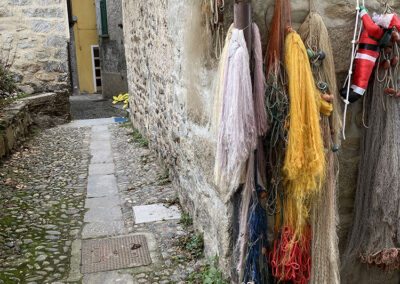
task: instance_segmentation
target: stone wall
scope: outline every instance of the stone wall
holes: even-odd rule
[[[4,156],[8,155],[29,132],[29,126],[31,125],[32,121],[28,108],[27,104],[23,102],[18,102],[7,108],[3,110],[3,114],[0,120],[0,159]]]
[[[69,96],[64,93],[57,92],[59,93],[48,93],[32,96],[22,99],[3,109],[0,119],[0,159],[4,156],[9,155],[16,146],[29,134],[29,127],[33,124],[39,127],[50,127],[55,125],[64,123],[70,120],[70,111]]]
[[[66,1],[62,0],[0,0],[0,58],[9,58],[13,63],[11,70],[16,73],[16,78],[20,85],[22,91],[28,94],[38,93],[48,91],[64,91],[69,89],[68,44],[69,36]]]
[[[50,127],[61,124],[65,123],[71,119],[70,110],[70,103],[68,93],[62,92],[57,92],[53,93],[46,93],[28,97],[20,100],[27,104],[29,113],[32,119],[33,124],[39,127],[44,128]]]
[[[122,0],[108,0],[107,6],[108,36],[100,36],[99,42],[101,63],[102,93],[104,98],[110,98],[121,93],[126,93],[128,89],[125,53],[123,36],[122,13]]]
[[[161,159],[171,166],[175,185],[178,187],[182,204],[193,216],[196,227],[204,231],[206,255],[211,256],[218,252],[224,271],[229,271],[232,248],[232,224],[233,204],[223,202],[223,194],[213,183],[213,173],[216,139],[211,124],[213,97],[212,87],[216,71],[217,61],[209,56],[208,50],[210,41],[205,31],[202,10],[198,0],[161,0],[153,1],[123,0],[124,30],[129,89],[131,96],[131,118],[134,125],[149,138],[151,147],[157,151]],[[347,140],[343,142],[339,157],[341,165],[339,201],[341,222],[339,228],[340,248],[343,253],[352,218],[359,154],[361,123],[361,101],[350,106],[348,118]],[[316,10],[323,16],[332,39],[339,84],[342,84],[348,69],[355,16],[355,1],[341,0],[314,1]],[[356,265],[345,269],[355,270],[351,279],[342,279],[342,283],[399,283],[397,274],[388,276]],[[263,36],[266,32],[264,17],[270,22],[273,12],[274,0],[252,0],[253,8],[253,17],[259,26]],[[308,13],[308,1],[291,0],[293,26],[297,29]],[[225,20],[227,26],[232,22],[233,10],[233,0],[226,0]],[[367,2],[368,8],[372,11],[382,11],[382,6],[377,0]],[[400,2],[388,1],[394,8],[400,8]]]

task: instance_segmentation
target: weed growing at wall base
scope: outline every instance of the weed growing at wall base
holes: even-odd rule
[[[158,185],[161,186],[165,185],[171,182],[171,181],[169,177],[169,171],[168,167],[164,165],[164,172],[162,174],[158,175]]]
[[[218,262],[219,260],[218,256],[214,256],[216,257],[211,258],[206,261],[205,265],[188,275],[187,279],[188,283],[193,284],[198,284],[202,283],[205,284],[229,284],[229,282],[224,279],[222,271],[218,268]]]
[[[129,120],[129,117],[125,122],[119,123],[119,127],[124,128],[133,128],[132,122]]]
[[[133,131],[128,134],[129,135],[133,136],[132,137],[129,142],[137,143],[140,147],[148,148],[148,142],[142,135],[138,130],[134,129]]]
[[[199,259],[203,254],[204,244],[203,233],[201,232],[196,232],[192,235],[189,235],[179,238],[178,243],[181,251],[184,252],[185,258],[189,260],[192,259]]]
[[[9,69],[4,66],[5,65],[0,64],[0,98],[7,97],[12,93],[16,91],[16,86],[15,82],[13,78],[13,73],[10,72]]]
[[[128,120],[122,123],[120,123],[119,127],[128,128],[133,130],[125,135],[127,135],[133,137],[128,140],[129,143],[136,143],[141,147],[147,148],[148,146],[148,140],[144,138],[140,132],[137,129],[133,128],[133,126],[132,122],[131,122],[128,117]],[[144,161],[142,162],[146,163],[148,162]]]
[[[186,227],[193,225],[193,220],[188,213],[183,213],[179,222],[181,224],[185,226]]]
[[[168,200],[166,204],[164,205],[168,208],[174,205],[181,206],[180,203],[179,197],[177,194],[174,199],[170,200]]]

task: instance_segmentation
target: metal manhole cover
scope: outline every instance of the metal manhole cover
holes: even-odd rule
[[[151,264],[151,260],[150,255],[145,237],[142,235],[134,235],[136,236],[131,236],[98,240],[83,240],[82,245],[82,262],[81,271],[83,274],[104,271],[121,269],[147,265]]]

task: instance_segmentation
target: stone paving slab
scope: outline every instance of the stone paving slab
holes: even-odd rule
[[[94,126],[91,128],[92,136],[93,134],[94,133],[100,133],[100,134],[104,132],[108,131],[108,126],[106,125],[97,125],[99,126]]]
[[[122,221],[113,221],[111,222],[94,222],[86,224],[83,229],[82,234],[82,238],[85,239],[102,237],[106,237],[122,235],[126,233],[126,231],[124,227],[124,222]]]
[[[102,197],[94,198],[87,198],[85,202],[85,208],[89,208],[87,209],[94,208],[103,208],[120,207],[120,203],[119,199],[117,195],[113,195],[113,196]]]
[[[107,175],[114,174],[115,170],[115,168],[114,163],[104,163],[102,164],[90,164],[89,167],[89,174],[90,176],[97,175]]]
[[[92,132],[91,138],[92,142],[95,141],[110,141],[111,137],[109,133],[96,132]]]
[[[93,137],[90,146],[91,151],[96,154],[103,151],[107,153],[111,153],[111,144],[109,140],[93,140]]]
[[[98,152],[97,151],[95,155],[92,154],[91,164],[102,164],[109,163],[113,162],[113,158],[112,154],[107,152],[107,150],[105,150],[106,152],[104,153]]]
[[[84,217],[84,222],[103,222],[114,221],[118,221],[122,220],[122,213],[120,208],[113,206],[115,207],[110,207],[108,208],[104,207],[90,208],[86,213]]]
[[[91,164],[111,163],[113,162],[113,157],[111,148],[111,144],[108,142],[104,148],[91,148],[91,156],[92,154]]]
[[[118,193],[116,179],[114,175],[98,175],[94,176],[88,176],[87,195],[89,197],[100,197],[117,195]]]
[[[100,143],[104,147],[99,147],[99,143],[94,143],[92,142],[94,146],[91,145],[90,150],[91,148],[91,155],[100,157],[112,155],[111,145],[112,144],[108,141],[104,143]],[[93,163],[93,161],[90,162]]]
[[[156,221],[168,220],[181,219],[181,212],[177,206],[173,206],[167,207],[163,204],[153,204],[151,205],[133,206],[134,216],[136,224],[145,223],[158,222]]]
[[[104,272],[85,275],[83,278],[83,284],[96,284],[103,283],[128,284],[134,284],[138,283],[134,280],[132,276],[128,274],[121,274],[116,271],[111,271],[113,272]]]
[[[95,126],[112,124],[117,123],[115,120],[115,118],[101,118],[99,119],[89,119],[72,121],[71,123],[67,124],[66,123],[66,127],[86,127]]]

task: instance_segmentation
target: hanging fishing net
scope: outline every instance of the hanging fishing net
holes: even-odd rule
[[[296,283],[306,283],[310,278],[311,263],[310,252],[311,233],[310,226],[310,214],[314,200],[320,195],[324,180],[326,163],[320,124],[320,109],[329,112],[328,104],[321,100],[320,94],[316,88],[310,66],[306,49],[299,35],[291,29],[286,37],[285,48],[285,59],[289,80],[290,107],[289,112],[289,128],[285,159],[283,164],[282,173],[285,178],[284,182],[285,190],[284,198],[280,200],[282,211],[281,217],[277,216],[276,221],[277,233],[274,243],[274,247],[270,254],[270,261],[273,271],[273,275],[282,281],[292,281]]]
[[[265,168],[263,161],[259,162],[257,151],[263,152],[260,143],[257,144],[258,150],[250,154],[247,167],[246,181],[242,195],[239,225],[239,234],[237,242],[234,249],[235,258],[237,262],[236,270],[238,278],[241,282],[244,277],[246,282],[251,280],[260,283],[265,283],[260,279],[265,279],[263,271],[267,270],[267,260],[266,247],[267,241],[266,230],[267,230],[265,209],[260,205],[259,195],[263,190],[259,185],[258,170],[258,165],[262,164],[261,168]],[[265,93],[265,80],[263,68],[261,40],[260,34],[257,26],[254,22],[252,25],[252,50],[251,54],[253,71],[253,90],[254,110],[256,133],[259,138],[266,132],[268,126],[264,97]]]
[[[283,16],[284,7],[281,0],[276,0],[274,13],[272,21],[270,25],[271,29],[270,33],[268,46],[264,61],[266,68],[266,106],[270,128],[264,140],[265,147],[266,165],[264,171],[266,175],[266,186],[268,191],[266,205],[268,215],[274,216],[280,213],[278,206],[278,198],[283,196],[284,191],[283,186],[283,177],[281,173],[286,150],[287,136],[287,122],[289,107],[289,97],[287,93],[287,81],[285,68],[282,68],[284,61],[284,37],[286,21]]]
[[[399,56],[399,47],[396,42],[391,50],[386,50],[391,53],[381,52],[379,61],[391,60],[392,66],[385,71],[378,65],[374,81],[370,86],[368,93],[364,99],[364,121],[365,125],[361,147],[361,158],[359,166],[359,173],[355,204],[354,223],[349,235],[348,246],[343,259],[343,269],[357,258],[370,267],[375,267],[390,272],[398,270],[400,266],[399,242],[400,238],[400,135],[400,100],[396,99],[400,94],[399,89],[400,85],[398,63],[394,64],[392,59]]]
[[[226,66],[225,68],[223,90],[223,98],[217,147],[215,170],[216,176],[216,183],[223,191],[227,193],[226,200],[230,199],[238,188],[242,174],[246,168],[247,161],[251,153],[255,150],[257,142],[257,131],[255,119],[252,85],[249,63],[249,56],[242,30],[233,29],[232,36],[227,53]]]
[[[316,84],[324,95],[331,99],[333,94],[333,111],[330,117],[323,115],[320,122],[326,155],[326,178],[322,190],[320,198],[315,200],[312,205],[311,217],[312,237],[311,253],[312,265],[310,283],[325,283],[336,284],[340,283],[339,266],[339,258],[338,239],[336,230],[338,222],[337,199],[338,173],[338,161],[336,151],[339,145],[341,124],[340,117],[339,97],[336,79],[334,60],[332,49],[328,32],[324,24],[322,17],[315,12],[311,12],[306,19],[300,28],[299,32],[308,49],[315,56],[311,56],[312,70]],[[319,58],[321,53],[326,58]]]

